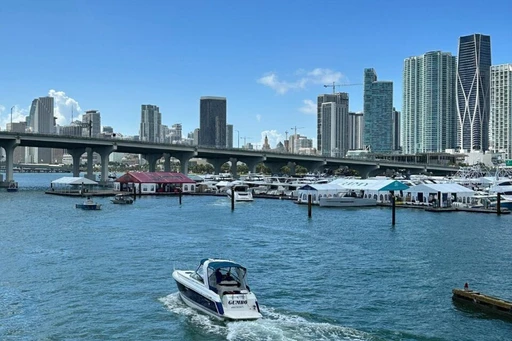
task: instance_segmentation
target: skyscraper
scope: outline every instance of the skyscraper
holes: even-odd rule
[[[512,64],[499,65],[491,66],[490,79],[490,129],[490,150],[497,152],[504,152],[507,159],[512,159]]]
[[[204,96],[200,98],[200,117],[199,140],[199,145],[203,146],[221,148],[226,148],[226,123],[227,101],[225,97]]]
[[[49,134],[55,133],[54,101],[54,97],[40,97],[33,100],[30,111],[29,117],[27,121],[28,125],[28,130],[34,133]],[[26,155],[26,161],[30,163],[52,163],[52,153],[50,148],[46,148],[28,147]]]
[[[457,69],[457,91],[458,127],[458,143],[459,147],[465,150],[487,150],[489,145],[489,104],[491,55],[490,36],[478,34],[460,37],[459,42]]]
[[[322,155],[331,156],[334,150],[337,156],[344,156],[349,148],[349,139],[348,135],[349,131],[348,116],[349,98],[347,93],[337,93],[333,94],[322,94],[317,97],[317,149]],[[329,117],[325,119],[324,114],[329,115]],[[322,105],[325,103],[331,103],[328,105]]]
[[[363,149],[363,138],[364,120],[364,116],[362,112],[349,112],[349,150],[358,150]]]
[[[378,81],[376,71],[372,68],[365,68],[364,73],[364,144],[366,148],[370,148],[372,152],[381,153],[390,153],[393,149],[393,138],[392,134],[393,130],[393,83],[390,81]]]
[[[320,111],[318,116],[321,117],[321,122],[320,126],[321,130],[321,139],[320,143],[316,142],[323,149],[320,149],[321,155],[336,157],[344,157],[349,149],[349,115],[348,111],[349,107],[349,99],[347,93],[340,93],[332,95],[324,95],[318,96],[318,100],[323,102],[320,105]],[[334,100],[335,101],[324,101],[329,99]]]
[[[159,111],[159,107],[155,105],[141,105],[141,116],[140,131],[139,133],[141,141],[144,141],[158,143],[162,142],[161,125],[161,114]]]
[[[446,149],[457,147],[456,74],[456,58],[447,52],[433,51],[420,56],[412,57],[404,59],[403,78],[403,96],[401,134],[403,153],[408,154],[436,152],[442,152]]]
[[[232,124],[228,124],[227,126],[226,135],[226,147],[229,148],[233,148],[233,126]]]
[[[82,136],[89,137],[99,137],[101,133],[101,113],[97,110],[87,110],[85,114],[82,117],[82,125],[83,129],[82,132]]]

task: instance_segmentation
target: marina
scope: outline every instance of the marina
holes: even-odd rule
[[[511,255],[505,245],[512,244],[511,215],[457,213],[438,215],[418,209],[397,210],[396,224],[392,227],[390,207],[339,210],[314,207],[313,218],[307,218],[307,207],[284,200],[257,200],[239,205],[232,212],[226,196],[187,195],[181,204],[176,196],[144,195],[133,205],[112,205],[109,197],[95,197],[95,201],[103,205],[101,210],[93,213],[73,208],[78,198],[62,196],[51,196],[44,193],[53,178],[51,174],[27,174],[19,176],[20,189],[17,194],[0,193],[5,223],[0,225],[0,252],[3,273],[0,285],[0,303],[2,307],[0,339],[81,339],[236,340],[392,340],[467,340],[471,341],[509,339],[510,323],[499,319],[482,318],[479,313],[460,308],[452,303],[451,290],[464,282],[477,283],[479,291],[505,298],[509,296],[507,283],[512,282]],[[255,321],[221,322],[188,306],[182,300],[172,275],[173,269],[197,269],[199,259],[212,256],[235,260],[249,269],[248,284],[256,293],[262,317]]]

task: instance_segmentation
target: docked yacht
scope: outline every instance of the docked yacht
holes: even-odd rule
[[[231,198],[232,195],[234,195],[234,200],[237,201],[254,201],[252,192],[247,184],[237,184],[239,183],[231,185],[227,188],[226,192],[228,197]]]
[[[190,270],[174,270],[172,275],[178,287],[181,298],[186,304],[211,316],[220,320],[254,320],[262,317],[256,297],[251,291],[246,281],[246,268],[235,262],[229,260],[209,258],[201,260],[199,267],[194,271]]]

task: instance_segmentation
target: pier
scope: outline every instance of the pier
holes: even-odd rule
[[[452,289],[453,296],[452,297],[454,301],[471,304],[486,311],[500,314],[512,317],[512,302],[508,301],[495,297],[487,295],[481,293],[476,291],[470,290],[466,287],[465,289]]]

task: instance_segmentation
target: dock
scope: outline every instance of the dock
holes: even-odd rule
[[[497,313],[511,317],[512,317],[512,302],[508,301],[495,297],[483,294],[479,292],[467,289],[453,289],[452,292],[453,294],[452,299],[460,302],[472,304],[474,306],[480,308],[489,312]]]

